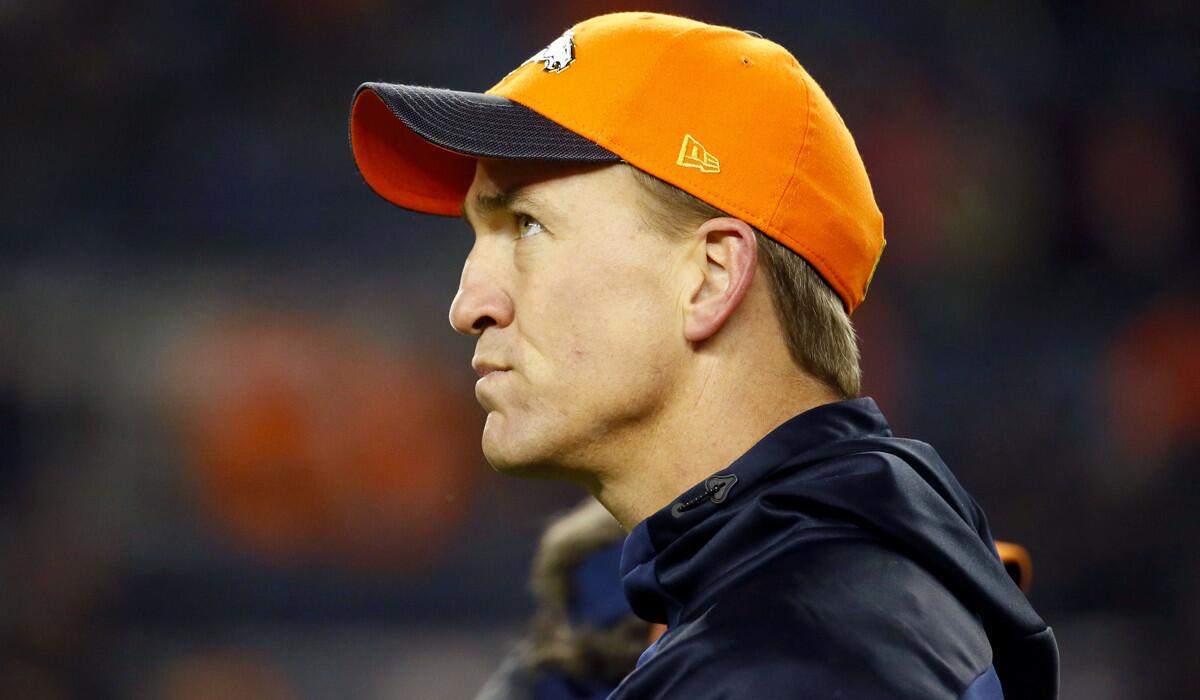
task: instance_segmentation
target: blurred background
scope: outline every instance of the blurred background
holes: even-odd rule
[[[885,216],[889,244],[867,302],[855,316],[863,341],[866,393],[877,398],[896,431],[932,442],[987,511],[996,536],[1026,545],[1035,559],[1033,603],[1060,635],[1064,699],[1200,697],[1200,563],[1197,460],[1200,431],[1200,300],[1196,197],[1200,10],[1184,0],[1082,3],[778,3],[541,1],[523,3],[276,0],[81,3],[0,1],[0,595],[0,696],[7,698],[472,698],[533,610],[526,580],[531,553],[545,524],[584,495],[569,485],[501,478],[484,463],[478,445],[483,416],[473,400],[472,341],[454,335],[445,318],[471,238],[462,222],[410,214],[384,203],[360,181],[347,144],[347,112],[354,87],[370,79],[482,91],[581,18],[615,9],[657,9],[757,31],[791,49],[832,97],[857,139]]]

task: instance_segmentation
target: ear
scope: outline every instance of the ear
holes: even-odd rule
[[[703,260],[697,250],[696,262],[701,266],[700,283],[685,304],[684,333],[688,341],[700,342],[714,335],[744,299],[754,275],[757,262],[757,244],[755,230],[743,221],[728,217],[709,219],[695,231],[703,248]]]

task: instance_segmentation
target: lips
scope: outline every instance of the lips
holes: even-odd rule
[[[507,371],[512,368],[505,365],[492,361],[475,358],[472,362],[471,366],[481,378],[485,377],[494,372],[502,372]]]

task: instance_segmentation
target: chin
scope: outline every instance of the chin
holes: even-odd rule
[[[552,455],[549,444],[545,439],[514,434],[506,429],[505,417],[493,411],[488,417],[482,436],[482,449],[484,456],[495,471],[511,476],[529,478],[571,480],[570,474]]]

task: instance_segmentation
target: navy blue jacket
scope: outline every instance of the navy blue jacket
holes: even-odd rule
[[[633,528],[624,544],[620,569],[626,596],[640,618],[669,625],[665,634],[641,656],[636,669],[609,695],[610,700],[777,700],[781,699],[1048,700],[1057,697],[1058,653],[1053,634],[1003,569],[983,513],[928,444],[895,437],[872,399],[860,398],[813,408],[780,425],[730,466],[698,484]]]

